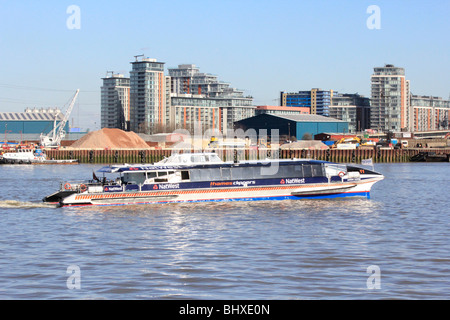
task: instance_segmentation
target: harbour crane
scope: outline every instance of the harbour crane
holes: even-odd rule
[[[53,130],[48,134],[41,133],[40,138],[40,143],[42,147],[49,148],[56,148],[60,147],[61,141],[64,137],[66,133],[64,129],[69,118],[75,103],[77,97],[79,92],[78,88],[70,103],[62,120],[57,124],[57,121],[59,113],[55,115]]]

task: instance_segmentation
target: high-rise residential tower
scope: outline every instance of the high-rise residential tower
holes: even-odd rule
[[[323,90],[318,88],[314,88],[307,91],[302,91],[291,93],[281,92],[280,99],[281,106],[294,107],[308,107],[310,110],[310,114],[316,114],[325,116],[329,116],[329,109],[333,95],[333,90]]]
[[[405,72],[404,68],[396,67],[391,64],[387,64],[383,67],[375,67],[373,75],[371,77],[371,98],[370,121],[372,129],[376,129],[383,132],[394,131],[410,130],[413,123],[412,113],[410,109],[409,96],[410,95],[409,82],[405,77]]]
[[[130,73],[130,126],[132,131],[146,133],[153,133],[159,131],[165,131],[167,123],[169,122],[170,112],[168,95],[170,91],[167,89],[168,79],[164,74],[164,62],[159,62],[155,59],[144,58],[143,56],[135,56],[135,61],[131,62],[132,66]]]
[[[103,82],[103,86],[101,88],[101,128],[118,128],[124,130],[129,130],[130,112],[130,79],[121,74],[115,74],[110,71],[111,75],[104,78],[102,78]]]

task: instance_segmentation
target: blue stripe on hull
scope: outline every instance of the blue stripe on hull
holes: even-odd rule
[[[192,200],[185,200],[163,201],[154,201],[125,203],[107,204],[91,204],[69,205],[64,206],[93,206],[91,205],[100,206],[119,206],[126,205],[147,204],[170,203],[184,203],[207,202],[221,202],[244,201],[252,201],[275,200],[290,200],[313,199],[327,199],[342,198],[358,196],[359,197],[365,197],[370,200],[370,192],[348,192],[350,193],[328,194],[315,195],[293,196],[285,196],[263,197],[232,198],[216,199]]]

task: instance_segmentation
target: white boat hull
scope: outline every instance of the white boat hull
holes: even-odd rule
[[[334,198],[356,196],[369,198],[371,188],[379,179],[368,179],[355,182],[330,183],[312,185],[254,186],[226,188],[202,189],[165,190],[151,191],[120,192],[82,193],[74,194],[62,200],[59,205],[66,206],[89,205],[115,205],[138,204],[182,202],[205,202],[269,200],[307,199],[318,198]]]

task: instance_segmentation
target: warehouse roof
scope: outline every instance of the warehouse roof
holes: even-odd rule
[[[262,114],[254,117],[249,118],[238,121],[237,122],[245,121],[246,120],[263,116],[268,116],[281,118],[292,121],[299,122],[346,122],[346,121],[324,116],[312,114]]]
[[[291,115],[287,114],[287,115],[282,114],[280,115],[273,115],[275,116],[289,120],[299,122],[346,122],[341,120],[329,117],[313,114],[295,114]]]
[[[60,112],[53,112],[48,111],[44,112],[40,111],[41,112],[28,111],[30,112],[0,112],[0,121],[54,121],[56,116],[58,121],[61,121],[65,116]]]

